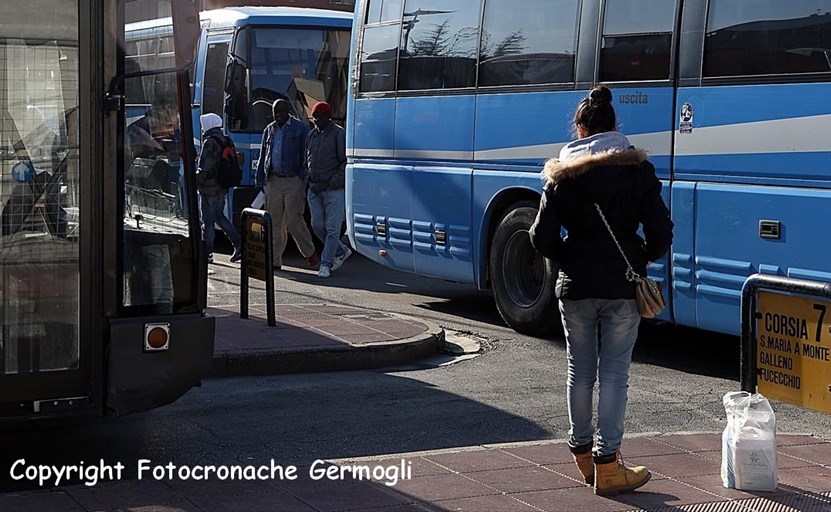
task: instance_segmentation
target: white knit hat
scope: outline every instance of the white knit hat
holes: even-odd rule
[[[222,118],[218,115],[214,113],[208,113],[200,116],[200,121],[203,133],[208,131],[213,128],[222,127],[223,123]]]

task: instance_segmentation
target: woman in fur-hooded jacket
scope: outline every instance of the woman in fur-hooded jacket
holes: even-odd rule
[[[594,205],[598,203],[635,271],[640,275],[646,275],[646,263],[655,261],[665,254],[672,240],[672,224],[660,194],[662,186],[644,150],[631,147],[624,134],[615,131],[601,133],[577,140],[564,148],[559,159],[551,159],[545,166],[545,184],[538,215],[532,230],[532,243],[540,253],[558,263],[561,268],[556,287],[557,298],[575,300],[594,298],[607,299],[635,299],[635,284],[625,279],[627,266]],[[636,233],[640,224],[644,227],[645,241]],[[569,236],[561,238],[560,227],[565,227]]]
[[[623,436],[628,387],[628,374],[640,320],[637,308],[635,284],[626,280],[627,266],[595,205],[599,205],[623,251],[638,274],[645,277],[647,263],[659,259],[669,249],[672,239],[672,223],[661,195],[661,184],[644,151],[633,148],[625,136],[617,131],[611,92],[605,86],[598,86],[578,106],[573,122],[579,139],[565,146],[557,159],[549,160],[544,171],[546,182],[537,218],[530,230],[531,242],[538,251],[559,265],[556,292],[565,333],[568,362],[567,396],[570,425],[568,444],[578,468],[587,484],[593,484],[596,495],[608,495],[633,490],[645,484],[651,475],[645,467],[625,467],[621,461],[619,451]],[[596,427],[593,422],[593,388],[599,379]],[[645,240],[636,233],[642,224]],[[561,230],[564,226],[568,235],[562,239]]]

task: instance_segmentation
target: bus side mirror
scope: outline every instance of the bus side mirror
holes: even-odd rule
[[[181,68],[188,68],[195,62],[196,56],[196,49],[200,38],[201,28],[199,13],[196,5],[193,1],[187,0],[172,0],[172,9],[173,23],[175,28],[174,37],[176,48],[177,66]]]
[[[225,92],[227,95],[226,99],[225,110],[228,120],[228,125],[230,129],[244,129],[247,125],[248,109],[246,84],[245,86],[246,69],[242,64],[236,61],[232,61],[226,68],[226,75]]]
[[[237,94],[241,91],[245,89],[245,68],[242,64],[235,60],[227,65],[226,72],[225,93],[232,96]]]

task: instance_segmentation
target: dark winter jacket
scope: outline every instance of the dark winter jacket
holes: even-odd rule
[[[345,185],[346,152],[345,145],[345,132],[343,128],[331,121],[328,126],[322,131],[315,129],[311,130],[307,138],[307,166],[309,174],[309,185],[316,193],[325,190],[343,189]]]
[[[209,129],[204,135],[202,145],[198,160],[197,173],[197,187],[200,193],[213,196],[227,193],[225,189],[218,184],[218,173],[222,151],[227,144],[232,144],[230,140],[222,133],[221,127]],[[224,145],[219,142],[224,140]]]
[[[651,163],[646,160],[646,152],[635,148],[582,155],[567,161],[549,160],[544,171],[546,181],[538,215],[530,231],[531,242],[538,251],[558,264],[560,268],[556,289],[557,297],[573,300],[593,298],[612,299],[635,299],[635,285],[625,280],[626,265],[593,203],[599,204],[635,271],[645,276],[646,264],[663,256],[670,247],[673,227],[668,210],[660,195],[662,186]],[[642,224],[645,240],[637,234],[638,227]],[[561,227],[567,230],[566,239],[561,238]]]

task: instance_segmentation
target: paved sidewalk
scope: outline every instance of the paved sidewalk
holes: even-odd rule
[[[544,442],[483,446],[385,456],[381,458],[333,461],[297,468],[297,480],[276,478],[257,481],[150,479],[101,483],[91,487],[80,485],[49,490],[0,495],[0,509],[4,512],[81,511],[190,512],[405,512],[446,511],[499,512],[652,511],[726,511],[831,511],[831,442],[804,435],[778,435],[779,488],[776,492],[746,492],[722,488],[719,475],[721,434],[717,433],[628,436],[623,445],[628,463],[645,465],[653,472],[652,480],[638,491],[607,498],[595,496],[582,482],[563,442]],[[371,481],[352,479],[352,471],[331,470],[337,479],[312,480],[311,475],[332,467],[366,466],[382,478]],[[241,465],[266,466],[270,461],[239,461]],[[393,487],[384,484],[400,478]],[[409,470],[411,478],[401,479]]]
[[[471,512],[686,511],[724,511],[759,512],[802,511],[831,512],[831,442],[810,435],[778,435],[779,489],[774,493],[745,492],[722,488],[720,479],[721,433],[627,435],[622,446],[626,463],[646,465],[653,473],[651,481],[638,491],[609,498],[596,497],[584,484],[563,441],[544,440],[527,443],[462,447],[439,451],[400,454],[354,460],[310,461],[297,468],[295,480],[270,474],[270,460],[242,460],[228,463],[240,466],[243,478],[221,479],[216,472],[206,480],[196,480],[180,473],[155,479],[147,472],[142,480],[102,481],[93,486],[76,485],[43,490],[0,494],[0,512],[384,512],[467,511]],[[238,267],[215,265],[210,313],[218,319],[213,377],[374,368],[407,363],[436,353],[445,339],[443,329],[429,321],[353,306],[318,303],[277,303],[277,327],[267,327],[263,291],[252,292],[249,321],[238,316]],[[365,466],[379,477],[371,481],[353,479],[353,466]],[[332,471],[335,479],[311,479],[326,470]],[[199,468],[184,468],[189,473]],[[394,486],[385,484],[398,479]]]
[[[240,319],[238,310],[208,308],[210,314],[216,317],[216,331],[214,361],[211,377],[222,377],[366,369],[405,364],[434,355],[441,349],[444,341],[444,330],[435,323],[399,315],[356,307],[327,304],[277,304],[276,309],[276,327],[267,326],[265,306],[249,307],[249,319]]]
[[[268,327],[266,301],[263,282],[250,279],[248,319],[242,320],[239,315],[239,265],[227,263],[228,255],[214,255],[218,264],[209,266],[212,271],[208,297],[209,313],[216,318],[215,354],[211,377],[222,377],[367,369],[401,365],[432,356],[442,349],[444,342],[444,330],[432,321],[350,305],[331,304],[316,302],[284,302],[286,294],[277,290],[275,300],[276,327]],[[282,273],[276,273],[275,284],[279,286]],[[297,271],[314,274],[301,266]]]

